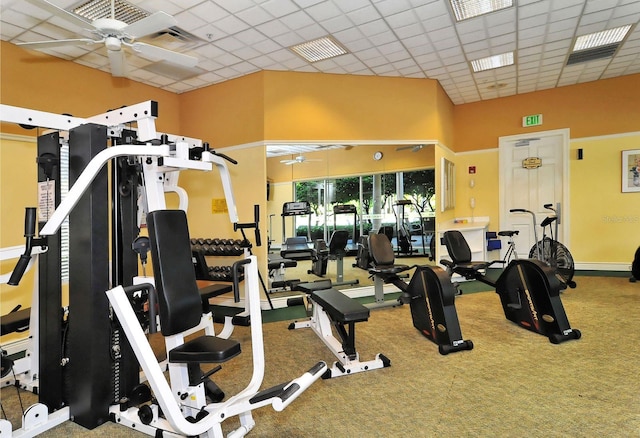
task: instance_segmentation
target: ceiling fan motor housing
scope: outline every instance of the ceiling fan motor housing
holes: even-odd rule
[[[105,38],[105,44],[106,48],[110,51],[117,51],[121,50],[121,46],[122,44],[121,40],[116,37],[110,36]]]

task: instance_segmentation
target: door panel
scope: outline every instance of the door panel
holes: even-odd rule
[[[500,194],[501,222],[500,229],[505,230],[510,229],[520,231],[515,240],[518,254],[522,259],[528,257],[529,250],[536,240],[541,238],[540,222],[552,212],[544,208],[544,204],[552,204],[557,207],[566,203],[567,197],[563,186],[567,180],[565,169],[569,135],[568,130],[560,130],[505,137],[500,137]],[[524,166],[523,159],[539,158],[541,162],[538,168],[528,168]],[[535,213],[536,219],[535,228],[530,214],[510,213],[509,210],[515,208],[526,209]],[[560,226],[558,240],[563,241],[564,235]],[[506,250],[506,245],[502,246],[501,257]]]

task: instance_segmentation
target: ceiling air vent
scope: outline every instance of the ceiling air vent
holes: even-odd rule
[[[612,57],[618,48],[621,43],[608,44],[610,45],[601,46],[590,49],[583,50],[571,53],[567,61],[567,65],[571,65],[601,59],[608,58]]]
[[[201,44],[205,41],[198,37],[176,26],[145,37],[146,40],[173,50],[180,50],[188,49]]]
[[[145,11],[132,4],[122,0],[114,0],[113,5],[111,0],[91,0],[82,3],[72,9],[74,13],[90,21],[93,21],[100,18],[114,18],[129,24],[140,20],[150,15]]]

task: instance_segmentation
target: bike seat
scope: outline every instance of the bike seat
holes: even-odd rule
[[[557,216],[547,216],[541,223],[541,227],[544,227],[549,225],[555,221],[557,220]]]
[[[499,231],[498,234],[500,236],[504,236],[511,237],[519,234],[519,232],[518,230],[512,231],[513,230],[509,230],[507,231]]]

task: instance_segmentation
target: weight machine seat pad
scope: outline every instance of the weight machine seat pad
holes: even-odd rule
[[[30,308],[26,308],[20,310],[3,315],[0,318],[0,325],[1,335],[22,331],[28,329],[30,321]]]
[[[332,288],[312,292],[311,299],[316,303],[322,307],[332,320],[341,323],[351,323],[364,321],[368,320],[370,313],[370,309],[364,306],[357,301],[345,295],[336,289]]]
[[[240,343],[236,341],[212,336],[202,336],[191,340],[169,351],[168,356],[169,362],[174,363],[217,363],[224,362],[240,354],[241,350]]]
[[[161,331],[166,336],[177,334],[190,329],[200,323],[202,312],[202,300],[196,281],[196,277],[192,259],[192,254],[186,214],[183,210],[157,210],[147,214],[147,223],[156,289],[158,296]]]
[[[268,269],[271,270],[278,269],[282,266],[286,268],[292,267],[296,267],[297,265],[297,261],[295,260],[284,258],[280,258],[276,259],[269,259],[268,262]]]

